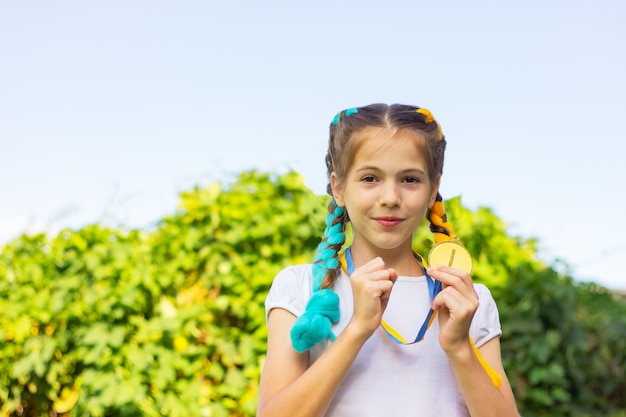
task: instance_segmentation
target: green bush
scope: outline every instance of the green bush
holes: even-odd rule
[[[626,417],[626,304],[616,300],[608,290],[595,284],[574,282],[573,278],[558,273],[559,265],[549,266],[538,260],[536,254],[536,240],[508,236],[505,224],[488,209],[480,208],[474,212],[465,209],[458,198],[446,201],[446,210],[453,225],[458,224],[458,234],[475,259],[473,279],[489,286],[498,304],[503,331],[501,342],[503,361],[521,410],[524,416]],[[424,250],[431,244],[423,229],[418,236],[423,236]]]
[[[226,191],[216,184],[183,192],[177,213],[162,220],[154,232],[121,231],[92,226],[77,231],[65,230],[50,240],[45,235],[23,236],[3,247],[0,256],[0,408],[3,415],[142,416],[253,415],[256,407],[258,378],[265,348],[264,298],[273,277],[286,263],[308,261],[318,242],[325,201],[309,191],[296,173],[275,178],[255,172],[243,173]]]
[[[64,230],[55,236],[23,235],[0,249],[0,416],[252,416],[255,412],[260,371],[264,357],[266,338],[263,303],[274,275],[287,264],[310,262],[321,237],[328,196],[313,195],[296,172],[278,176],[252,171],[243,173],[231,184],[202,186],[182,193],[177,211],[163,219],[154,230],[112,230],[95,224],[78,230]],[[534,240],[509,237],[504,223],[488,209],[466,210],[458,198],[446,201],[446,207],[456,231],[475,258],[474,279],[491,287],[501,312],[503,358],[521,410],[525,416],[626,416],[625,359],[626,309],[605,290],[592,284],[579,284],[537,261]],[[415,250],[425,255],[433,242],[426,226],[415,235]]]

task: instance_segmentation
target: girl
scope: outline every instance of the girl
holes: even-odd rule
[[[342,111],[332,120],[326,162],[329,180],[327,191],[332,196],[326,221],[327,227],[314,264],[289,266],[277,275],[267,298],[268,350],[261,378],[258,416],[501,416],[518,416],[514,398],[502,365],[499,340],[501,332],[496,305],[487,287],[473,283],[468,271],[444,265],[432,265],[429,269],[412,249],[413,234],[425,216],[429,220],[437,242],[454,237],[444,214],[439,188],[446,142],[439,126],[428,110],[406,105],[374,104]],[[350,247],[341,252],[346,240],[344,232],[350,221],[354,237]]]

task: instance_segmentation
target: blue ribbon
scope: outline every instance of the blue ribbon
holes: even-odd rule
[[[423,340],[426,332],[436,316],[437,312],[431,307],[416,337],[412,342],[408,342],[394,329],[383,320],[381,320],[381,325],[386,334],[395,342],[398,344],[407,345],[417,343]],[[426,277],[431,303],[437,295],[442,289],[442,283],[429,276],[420,256],[414,253],[417,262],[419,263],[423,270]],[[351,254],[351,249],[349,246],[345,251],[343,255],[345,258],[346,271],[348,275],[351,275],[355,269]]]

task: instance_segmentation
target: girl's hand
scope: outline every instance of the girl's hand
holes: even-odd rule
[[[438,310],[438,317],[440,329],[440,344],[445,352],[450,353],[467,346],[469,342],[469,328],[475,312],[478,307],[479,301],[470,276],[467,272],[446,266],[439,266],[435,268],[428,268],[428,274],[433,278],[442,282],[442,291],[434,298],[433,309]]]
[[[381,322],[383,313],[385,309],[394,283],[397,277],[397,272],[392,268],[386,268],[383,259],[378,257],[365,264],[355,270],[350,277],[352,287],[354,302],[354,312],[351,321],[351,325],[355,326],[363,334],[368,338],[377,329]]]

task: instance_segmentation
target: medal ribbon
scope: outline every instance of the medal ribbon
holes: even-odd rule
[[[407,345],[418,343],[423,339],[428,328],[429,328],[437,314],[438,313],[431,308],[427,314],[426,318],[413,342],[408,342],[394,329],[387,323],[381,319],[381,326],[385,332],[396,344]],[[502,377],[486,362],[470,336],[470,342],[473,350],[478,360],[496,388],[500,387],[502,383]],[[418,254],[414,253],[416,259],[424,271],[428,285],[430,300],[432,302],[438,293],[442,290],[442,286],[441,282],[434,279],[428,275],[422,258]],[[353,273],[355,269],[351,255],[351,249],[349,246],[341,256],[340,261],[345,271],[349,277]]]
[[[424,337],[427,331],[437,314],[437,312],[431,308],[430,309],[425,319],[414,340],[410,342],[405,339],[400,333],[388,324],[385,320],[381,320],[381,326],[388,336],[397,344],[408,345],[420,342]],[[442,285],[440,281],[435,280],[428,275],[424,266],[422,258],[418,255],[414,254],[415,258],[423,269],[427,280],[430,299],[431,303],[442,288]],[[351,249],[349,246],[344,252],[342,256],[341,262],[348,276],[353,273],[355,269],[351,255]]]

